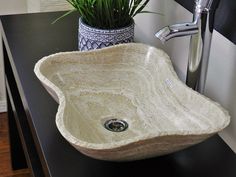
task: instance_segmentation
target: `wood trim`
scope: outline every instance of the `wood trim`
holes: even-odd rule
[[[11,163],[10,151],[9,138],[8,120],[8,116],[7,113],[0,113],[0,152],[0,176],[3,177],[32,177],[30,174],[30,170],[28,169],[16,170],[12,170]]]

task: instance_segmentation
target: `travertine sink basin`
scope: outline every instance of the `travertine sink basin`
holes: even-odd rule
[[[228,113],[218,104],[194,91],[189,88],[179,80],[173,68],[169,56],[161,50],[142,44],[124,44],[99,50],[87,52],[71,52],[59,53],[45,57],[39,61],[35,66],[35,73],[48,91],[59,104],[58,111],[56,117],[56,124],[63,137],[81,152],[91,157],[104,160],[119,161],[134,160],[152,157],[167,154],[187,147],[200,142],[225,128],[229,123],[230,119]]]

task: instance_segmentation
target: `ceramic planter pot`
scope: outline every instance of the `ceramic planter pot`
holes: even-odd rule
[[[126,43],[133,42],[134,36],[134,22],[132,22],[129,26],[122,28],[109,30],[100,29],[89,26],[83,22],[83,21],[80,17],[79,22],[79,31],[78,35],[79,41],[78,47],[80,51],[86,51],[90,50],[103,48],[109,46],[118,44],[122,43]]]

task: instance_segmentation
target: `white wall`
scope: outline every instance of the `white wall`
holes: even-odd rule
[[[221,137],[230,145],[236,153],[236,45],[226,39],[220,34],[214,30],[214,35],[213,35],[211,51],[209,65],[208,75],[206,83],[206,92],[205,90],[206,95],[215,100],[219,102],[226,108],[230,111],[231,119],[231,123],[224,131],[220,133]]]
[[[27,0],[28,8],[28,12],[43,12],[56,11],[67,10],[71,8],[71,5],[65,0]]]
[[[24,13],[27,11],[27,7],[26,0],[0,0],[0,15],[15,14]],[[0,112],[5,112],[6,110],[6,101],[5,94],[4,77],[3,63],[3,59],[2,54],[3,56],[2,49],[2,40],[1,40],[0,41]],[[1,34],[0,32],[0,39],[1,39]]]
[[[27,9],[27,5],[26,0],[0,0],[0,15],[10,14],[14,14],[25,13]]]
[[[226,38],[216,31],[214,31],[213,36],[211,50],[210,54],[208,74],[207,78],[206,85],[205,95],[218,102],[230,112],[231,118],[231,122],[229,126],[223,131],[220,134],[230,147],[236,152],[236,82],[236,46]],[[147,15],[138,16],[136,21],[137,25],[136,24],[137,41],[147,43],[164,49],[168,53],[172,60],[175,69],[179,77],[183,81],[185,81],[187,66],[187,62],[189,45],[189,41],[190,37],[183,37],[172,39],[163,46],[155,39],[154,35],[158,30],[164,26],[176,23],[184,22],[188,22],[192,21],[192,14],[173,0],[152,0],[148,10],[151,9],[155,11],[164,13],[164,17],[160,17],[152,15],[151,14]]]
[[[5,91],[4,76],[3,60],[3,54],[1,48],[2,50],[2,39],[0,42],[0,112],[5,112],[6,110]],[[1,37],[1,32],[0,34],[0,39]]]

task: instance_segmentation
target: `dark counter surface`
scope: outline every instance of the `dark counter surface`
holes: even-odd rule
[[[56,127],[55,120],[55,115],[57,111],[57,104],[47,92],[36,77],[33,71],[35,63],[44,56],[58,52],[77,50],[77,40],[78,18],[75,14],[65,18],[53,25],[50,23],[63,13],[55,12],[53,13],[46,13],[5,16],[1,17],[2,26],[0,28],[2,31],[4,44],[7,52],[17,85],[22,102],[27,115],[27,119],[30,126],[30,130],[33,136],[44,172],[45,176],[60,177],[129,177],[154,176],[177,177],[236,177],[236,156],[218,135],[216,135],[201,143],[179,152],[168,155],[145,160],[130,162],[107,162],[93,159],[85,156],[73,148],[60,134]]]

